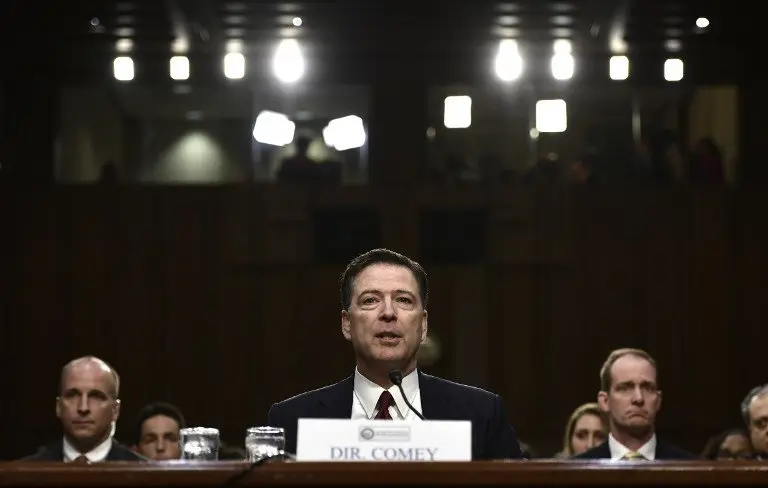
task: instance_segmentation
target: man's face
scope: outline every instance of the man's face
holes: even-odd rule
[[[119,400],[114,398],[115,390],[114,376],[105,367],[97,362],[87,361],[72,365],[65,372],[62,378],[61,391],[56,403],[56,415],[60,419],[66,436],[76,444],[92,448],[107,438],[111,431],[113,422],[119,418]]]
[[[362,270],[354,280],[351,290],[351,303],[348,311],[342,311],[342,333],[347,340],[351,341],[358,360],[368,363],[387,363],[388,367],[407,369],[415,365],[417,351],[427,334],[427,313],[420,300],[419,288],[413,273],[406,267],[388,264],[374,264]]]
[[[163,460],[180,459],[179,435],[180,427],[177,421],[170,417],[163,415],[156,415],[145,420],[141,427],[141,433],[137,449],[139,453],[148,458],[155,460]]]
[[[661,405],[661,393],[658,389],[656,378],[656,370],[650,362],[643,358],[632,355],[625,355],[615,361],[611,369],[612,382],[609,392],[600,391],[598,395],[598,402],[602,410],[608,413],[612,425],[621,430],[640,435],[654,429],[655,419]]]
[[[753,397],[749,405],[749,429],[752,445],[755,452],[762,453],[763,455],[768,454],[768,393]]]

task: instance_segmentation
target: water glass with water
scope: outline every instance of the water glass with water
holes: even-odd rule
[[[180,429],[181,460],[208,461],[214,461],[218,459],[218,455],[220,444],[219,430],[215,428],[197,427]]]
[[[255,462],[273,456],[281,455],[284,451],[285,445],[285,433],[283,428],[264,426],[266,427],[254,427],[246,429],[245,445],[249,462]]]

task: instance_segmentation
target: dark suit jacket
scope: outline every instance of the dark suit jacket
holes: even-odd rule
[[[697,457],[693,454],[666,443],[657,438],[657,442],[655,460],[680,460],[697,459]],[[572,459],[610,459],[611,455],[608,442],[607,441],[583,453],[572,457]]]
[[[22,458],[21,461],[45,461],[52,462],[64,460],[63,445],[63,440],[58,440],[45,446],[35,454]],[[147,461],[147,459],[131,450],[126,446],[113,439],[111,449],[104,461]]]
[[[422,413],[427,420],[470,420],[472,424],[472,459],[505,459],[522,457],[518,441],[513,429],[509,423],[499,396],[481,389],[452,382],[419,372],[419,384]],[[298,418],[351,419],[354,384],[354,375],[346,379],[336,384],[302,394],[272,405],[268,415],[268,425],[285,428],[287,452],[296,453]]]

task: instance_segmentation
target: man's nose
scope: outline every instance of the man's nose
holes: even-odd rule
[[[634,389],[632,401],[635,403],[640,404],[644,403],[644,396],[642,391],[639,387]]]
[[[165,440],[163,439],[158,439],[156,443],[156,450],[158,453],[166,451],[165,450]]]
[[[387,298],[383,300],[383,306],[380,315],[381,320],[387,321],[391,321],[396,319],[396,313],[395,308],[391,299]]]
[[[79,400],[78,407],[78,412],[83,415],[88,413],[90,410],[88,403],[88,399],[86,395],[82,395]]]

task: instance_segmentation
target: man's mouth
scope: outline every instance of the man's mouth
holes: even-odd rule
[[[375,337],[379,339],[389,340],[398,339],[402,336],[394,332],[384,331],[386,332],[381,332],[376,334]]]

